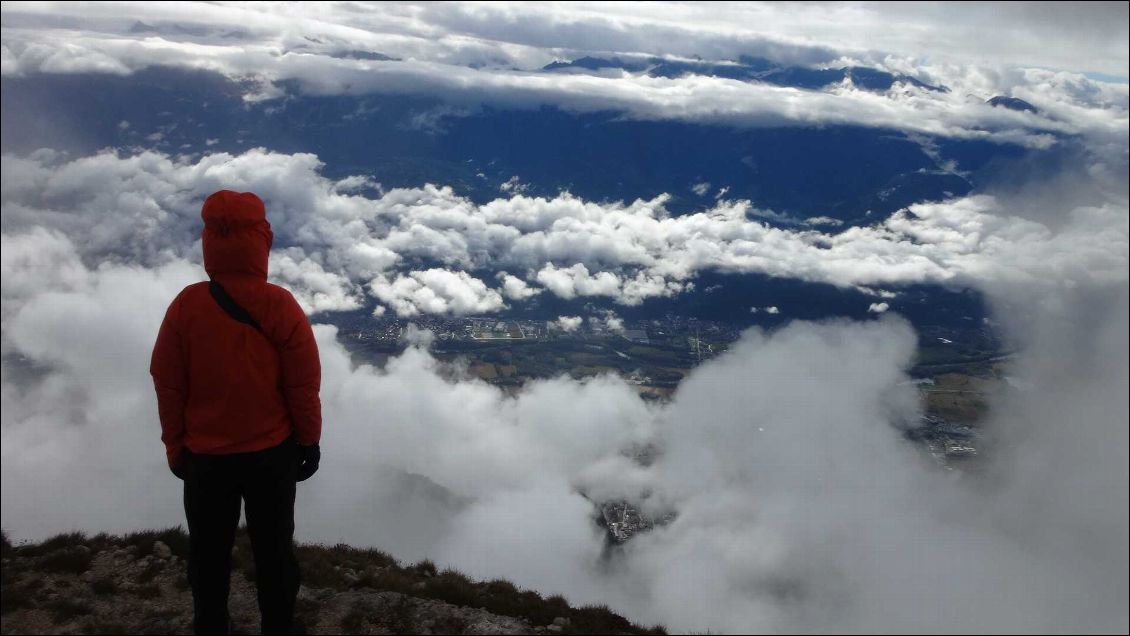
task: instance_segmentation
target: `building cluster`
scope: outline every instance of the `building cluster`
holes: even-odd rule
[[[908,437],[924,444],[928,452],[940,465],[948,467],[952,461],[975,458],[979,455],[977,430],[968,426],[956,425],[940,417],[929,415],[923,415],[917,426],[907,430]]]
[[[410,324],[419,329],[431,331],[439,341],[493,342],[514,341],[541,341],[567,339],[611,338],[624,340],[633,344],[690,348],[705,358],[719,350],[719,346],[737,339],[739,330],[728,324],[669,315],[662,319],[647,320],[618,324],[613,329],[606,321],[594,320],[583,321],[576,329],[566,330],[557,320],[518,320],[495,317],[459,317],[421,316],[410,318],[383,317],[344,326],[344,332],[351,338],[384,342],[396,342],[402,339]]]
[[[668,513],[655,520],[627,501],[619,500],[604,503],[599,506],[604,525],[608,532],[610,540],[616,543],[625,543],[637,534],[671,522],[675,518],[675,513]]]

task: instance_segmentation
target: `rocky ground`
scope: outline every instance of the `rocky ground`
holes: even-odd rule
[[[535,592],[520,590],[507,581],[475,582],[455,571],[438,571],[429,561],[405,567],[379,551],[337,546],[302,545],[297,549],[304,577],[297,608],[297,623],[310,634],[509,634],[664,633],[661,628],[642,629],[603,607],[572,608],[560,597],[543,598]],[[122,537],[62,535],[39,544],[11,545],[5,537],[3,543],[0,630],[3,634],[191,634],[191,598],[185,573],[187,539],[182,531],[140,532]],[[254,574],[247,538],[241,531],[234,552],[230,610],[236,634],[259,633],[259,616],[255,598]]]

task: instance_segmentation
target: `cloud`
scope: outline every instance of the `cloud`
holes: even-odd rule
[[[396,57],[470,64],[510,65],[526,68],[551,62],[556,52],[649,55],[735,60],[742,55],[767,57],[790,63],[827,64],[842,56],[880,60],[889,53],[914,60],[928,52],[942,59],[1038,66],[1125,76],[1126,9],[1113,4],[1076,8],[1063,5],[973,6],[950,11],[923,5],[733,5],[721,9],[658,3],[629,8],[578,3],[568,5],[444,3],[387,7],[359,4],[314,9],[297,4],[269,11],[246,5],[175,7],[120,3],[109,7],[4,7],[8,28],[81,27],[104,38],[159,38],[217,46],[235,41],[348,58],[353,51],[377,51]],[[981,36],[984,29],[998,33],[991,43]],[[148,28],[136,29],[139,20]]]
[[[3,376],[0,442],[4,527],[18,540],[68,530],[121,531],[180,523],[177,484],[164,467],[147,361],[163,310],[183,285],[200,279],[198,201],[221,186],[261,192],[278,235],[271,265],[310,307],[349,307],[364,292],[398,315],[487,313],[504,307],[504,294],[531,282],[505,273],[494,289],[472,272],[520,272],[555,295],[604,296],[629,303],[687,284],[700,271],[757,272],[860,287],[884,300],[883,286],[935,282],[976,285],[991,296],[995,315],[1020,353],[1008,371],[1033,390],[1009,392],[993,405],[985,470],[975,478],[953,479],[902,439],[900,426],[917,415],[916,394],[903,371],[912,361],[916,334],[889,313],[865,322],[787,323],[771,333],[751,329],[725,353],[696,368],[666,404],[648,403],[620,377],[552,378],[504,392],[430,356],[426,332],[408,333],[408,349],[379,368],[351,358],[330,326],[316,326],[324,370],[325,439],[323,472],[300,490],[299,538],[384,547],[402,558],[431,558],[483,578],[499,576],[583,603],[606,602],[639,621],[667,623],[674,631],[1123,631],[1126,624],[1127,226],[1125,187],[1119,179],[1080,181],[1064,198],[1085,203],[1048,211],[1029,209],[1034,196],[981,195],[912,206],[883,222],[830,234],[806,228],[771,228],[751,218],[749,202],[727,202],[678,218],[666,213],[665,198],[627,203],[515,196],[479,204],[436,185],[367,195],[322,175],[317,156],[256,151],[178,159],[155,153],[64,158],[49,152],[3,159]],[[592,500],[627,498],[651,513],[677,512],[670,523],[611,552],[592,520]],[[655,462],[645,467],[631,458],[642,448],[656,448]],[[606,330],[622,325],[614,312],[592,316]],[[515,510],[530,511],[528,525],[515,528]],[[582,318],[561,316],[561,328],[579,328]],[[1113,166],[1096,160],[1087,169],[1100,176]]]
[[[3,248],[0,252],[0,271],[3,275],[2,308],[0,315],[4,329],[7,329],[8,321],[18,308],[44,289],[73,290],[87,283],[88,274],[71,242],[62,234],[36,226],[18,240],[11,239],[5,232]]]
[[[326,311],[341,311],[359,308],[362,301],[352,283],[343,275],[327,271],[318,263],[302,255],[300,247],[284,251],[277,251],[271,254],[269,269],[274,280],[290,289],[306,313],[316,313]]]
[[[583,320],[580,316],[559,316],[555,323],[561,330],[567,333],[574,332],[581,327]]]
[[[818,217],[811,217],[804,220],[803,223],[812,226],[842,226],[844,221],[825,216],[820,216]]]
[[[503,283],[502,292],[505,297],[512,300],[524,300],[534,296],[544,291],[538,288],[532,287],[523,280],[506,272],[501,272],[495,277]]]
[[[915,350],[914,332],[897,318],[867,322],[793,323],[771,334],[751,329],[726,353],[702,365],[682,384],[669,404],[649,405],[617,377],[543,379],[513,394],[465,376],[431,357],[423,337],[380,369],[352,360],[331,327],[315,327],[323,361],[324,457],[321,473],[300,488],[297,525],[300,539],[380,546],[403,558],[430,558],[482,578],[499,576],[580,602],[606,602],[638,621],[661,621],[674,630],[867,631],[875,629],[980,631],[1117,630],[1126,623],[1126,357],[1127,289],[1125,285],[1068,292],[1057,303],[1032,305],[1041,317],[1022,334],[1036,339],[1014,369],[1037,389],[1013,394],[993,428],[1002,437],[984,476],[996,487],[985,488],[938,470],[891,426],[915,415],[915,392],[903,372]],[[178,486],[164,467],[146,362],[165,304],[197,271],[182,259],[151,269],[123,264],[86,268],[72,255],[76,275],[57,275],[30,258],[6,258],[5,281],[45,277],[43,286],[6,296],[2,436],[5,529],[17,540],[70,529],[120,531],[181,523]],[[627,497],[648,510],[677,510],[674,521],[608,554],[586,495]],[[3,236],[3,254],[27,254],[54,241],[57,254],[77,254],[63,236],[35,232]],[[646,444],[660,449],[652,466],[638,466],[629,455]],[[1078,303],[1093,308],[1089,317],[1069,309]],[[1023,293],[1008,302],[1031,302]]]
[[[85,268],[68,238],[42,230],[2,236],[4,295],[2,421],[4,525],[40,537],[60,527],[98,526],[117,531],[152,523],[181,509],[169,492],[153,489],[151,480],[138,475],[159,476],[163,461],[150,453],[161,448],[158,441],[133,434],[156,422],[155,402],[146,394],[147,361],[164,309],[183,286],[198,279],[194,267],[181,261],[150,269],[133,265],[106,265],[93,270]],[[74,492],[79,484],[103,484],[66,503],[56,497],[61,493]],[[55,493],[50,497],[64,506],[43,506],[45,493]],[[20,486],[23,476],[33,480]]]
[[[499,191],[506,193],[511,193],[520,194],[526,192],[530,185],[522,183],[517,175],[515,175],[499,186]]]
[[[370,284],[370,290],[377,299],[389,306],[400,316],[409,317],[425,314],[447,314],[460,315],[490,313],[502,309],[504,305],[501,295],[495,290],[488,289],[483,282],[461,271],[454,272],[437,268],[410,272],[406,275],[397,275],[394,279],[379,274]]]
[[[890,306],[888,302],[882,302],[878,303],[871,303],[868,308],[868,313],[882,314],[889,310]]]
[[[254,88],[247,99],[269,99],[285,95],[284,85],[298,84],[307,94],[399,93],[441,97],[450,113],[485,103],[504,108],[536,108],[547,104],[585,112],[615,110],[645,119],[673,119],[747,126],[862,125],[927,134],[1047,146],[1059,135],[1125,135],[1127,125],[1127,85],[1093,81],[1078,71],[1094,69],[1072,63],[1057,71],[1018,67],[1008,49],[1025,50],[1028,65],[1053,48],[1012,40],[994,57],[973,64],[963,55],[922,59],[923,49],[893,54],[872,51],[874,39],[860,49],[856,31],[889,34],[891,17],[903,18],[920,31],[905,42],[924,47],[923,36],[947,29],[953,18],[926,11],[827,8],[808,10],[730,8],[723,13],[753,14],[722,26],[711,13],[680,7],[690,22],[673,23],[662,15],[673,8],[627,14],[613,8],[547,10],[536,5],[502,8],[475,6],[328,9],[314,14],[298,5],[279,12],[264,12],[250,6],[212,6],[189,9],[130,5],[109,9],[61,6],[27,8],[14,6],[4,8],[3,72],[7,76],[53,73],[103,72],[125,74],[153,65],[172,65],[219,72]],[[951,93],[936,93],[901,84],[882,95],[842,85],[815,92],[704,76],[664,78],[637,73],[598,76],[582,74],[548,75],[536,71],[564,50],[595,54],[673,55],[679,58],[736,59],[742,55],[765,55],[788,63],[833,64],[865,63],[949,83]],[[797,34],[810,34],[816,14],[838,13],[857,30],[832,29],[827,46],[784,36],[773,38],[733,32],[733,24],[774,22]],[[1125,73],[1125,31],[1120,39],[1082,38],[1070,50],[1103,49],[1103,54],[1075,58],[1078,63],[1101,61],[1106,73]],[[983,101],[1001,93],[1033,100],[1042,112],[1033,114],[988,107]],[[688,48],[666,45],[661,53],[652,47],[657,42],[689,42]],[[973,11],[960,13],[980,26],[987,17]],[[1002,13],[994,19],[1027,20],[1028,16]],[[1102,11],[1089,11],[1090,20],[1098,24]],[[385,56],[351,54],[356,51],[383,52]],[[582,48],[557,43],[563,37]],[[135,30],[138,20],[152,28]]]
[[[624,333],[624,324],[622,319],[612,310],[604,310],[597,315],[589,316],[588,320],[595,331],[607,331],[615,333]]]
[[[976,5],[949,10],[925,5],[837,4],[787,5],[753,3],[718,7],[656,3],[642,7],[622,7],[581,3],[568,6],[531,5],[486,7],[459,3],[430,8],[428,19],[466,34],[543,48],[560,48],[578,51],[640,51],[655,55],[736,59],[741,54],[779,57],[802,63],[829,62],[838,52],[862,59],[882,51],[915,58],[927,52],[943,58],[1036,65],[1125,76],[1126,7],[1096,4],[1077,10],[1066,5]],[[1001,37],[985,42],[984,31],[1002,32]]]
[[[404,312],[472,313],[501,310],[503,293],[513,301],[531,295],[533,282],[560,298],[607,297],[627,306],[683,292],[702,271],[753,273],[859,288],[931,283],[963,287],[998,282],[1024,285],[1053,280],[1080,283],[1126,281],[1129,235],[1125,194],[1096,182],[1089,203],[1054,215],[1033,216],[1029,202],[1006,194],[972,196],[912,205],[873,225],[829,233],[805,228],[771,227],[757,220],[753,202],[720,200],[712,208],[676,217],[666,211],[667,194],[646,201],[593,203],[564,193],[551,198],[517,195],[477,204],[445,187],[394,189],[374,197],[351,193],[357,178],[327,179],[316,156],[252,150],[239,155],[220,153],[177,159],[153,151],[125,157],[110,152],[69,160],[46,151],[23,157],[3,156],[4,227],[15,230],[44,227],[72,238],[84,262],[135,262],[154,267],[177,257],[199,263],[199,247],[188,240],[199,232],[199,200],[221,187],[258,192],[265,200],[276,234],[275,279],[293,285],[311,311],[355,308],[363,289],[381,302],[397,302]],[[470,273],[479,270],[526,273],[526,280],[507,273],[495,290]],[[1096,174],[1125,165],[1091,156],[1088,170]]]
[[[568,268],[557,268],[550,262],[537,273],[536,280],[559,297],[566,299],[571,299],[580,296],[617,296],[620,290],[621,282],[618,276],[611,272],[598,272],[592,275],[584,264],[578,263]]]

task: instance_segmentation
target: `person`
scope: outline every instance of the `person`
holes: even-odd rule
[[[288,290],[267,282],[268,254],[274,237],[261,199],[254,194],[223,190],[208,196],[202,207],[204,267],[211,280],[189,285],[171,302],[159,331],[149,367],[156,390],[162,437],[171,471],[184,481],[184,504],[189,532],[188,578],[192,589],[195,633],[226,633],[230,629],[228,602],[232,547],[243,501],[253,555],[263,634],[290,633],[300,574],[293,547],[296,482],[309,478],[319,467],[321,423],[319,354],[312,330],[303,311]]]

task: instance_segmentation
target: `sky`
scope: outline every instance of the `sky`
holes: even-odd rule
[[[2,526],[13,538],[31,540],[74,529],[117,532],[183,523],[177,482],[165,469],[147,360],[165,307],[182,287],[202,278],[199,209],[204,197],[223,187],[262,195],[276,234],[271,279],[291,289],[313,319],[323,361],[323,469],[299,488],[298,539],[378,546],[405,560],[429,558],[482,578],[499,577],[580,603],[604,601],[633,620],[696,632],[1127,631],[1128,139],[1126,3],[778,4],[319,4],[4,3],[0,71],[4,79],[90,73],[128,77],[151,64],[203,69],[241,81],[248,103],[355,94],[430,96],[458,109],[559,107],[573,112],[616,111],[631,119],[754,127],[851,125],[923,139],[975,139],[1022,148],[1076,147],[1074,165],[1009,189],[917,203],[864,227],[766,223],[776,212],[714,189],[714,204],[685,216],[668,211],[669,194],[628,202],[527,194],[518,180],[492,200],[478,203],[443,182],[385,190],[377,173],[336,178],[318,155],[267,148],[180,154],[154,147],[115,147],[77,157],[49,147],[1,158]],[[375,313],[402,316],[499,314],[537,295],[609,299],[623,307],[688,292],[705,271],[760,274],[858,289],[872,296],[874,319],[791,322],[776,330],[749,329],[729,352],[694,370],[667,404],[646,403],[619,377],[542,379],[510,395],[430,356],[430,333],[413,330],[407,350],[380,369],[353,361],[319,313],[375,307]],[[996,399],[989,412],[994,458],[975,480],[938,470],[902,440],[896,427],[919,414],[908,375],[916,333],[886,302],[910,283],[974,288],[985,294],[1006,339],[1018,352],[1010,372],[1019,388]],[[818,67],[868,65],[950,88],[942,94],[901,82],[880,93],[843,83],[811,91],[697,75],[670,79],[617,71],[546,75],[542,65],[583,55],[728,61],[745,54]],[[674,523],[635,539],[609,563],[589,498],[628,498],[651,512],[678,511]],[[1039,108],[1032,114],[987,106],[992,95],[1018,96]],[[662,451],[646,468],[627,457],[642,446]],[[560,316],[561,327],[575,330],[586,316]]]

